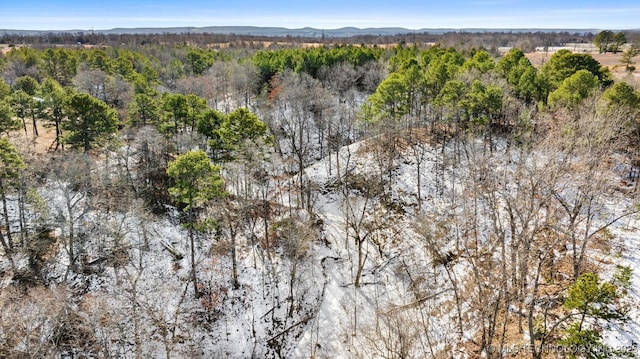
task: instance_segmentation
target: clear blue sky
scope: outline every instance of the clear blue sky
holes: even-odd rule
[[[350,26],[359,27],[404,27],[409,29],[432,28],[580,28],[621,29],[640,28],[640,0],[599,1],[587,0],[539,0],[535,1],[515,0],[394,0],[390,1],[374,0],[299,0],[295,1],[263,0],[108,0],[104,1],[52,0],[3,0],[0,6],[0,27],[5,29],[36,30],[109,29],[119,27],[193,27],[242,25],[298,28],[307,26],[328,29]]]

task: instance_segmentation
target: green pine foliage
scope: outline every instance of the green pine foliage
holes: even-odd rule
[[[7,138],[0,138],[0,181],[14,180],[18,178],[21,170],[25,169],[26,165],[15,147],[9,142]]]
[[[177,157],[174,161],[170,162],[167,169],[167,174],[174,180],[174,185],[169,188],[169,192],[175,199],[178,204],[186,211],[195,208],[212,199],[225,196],[224,183],[220,175],[220,167],[213,165],[207,155],[204,151],[191,151]]]
[[[66,102],[65,106],[65,110],[68,120],[64,122],[63,127],[65,132],[63,141],[73,147],[82,148],[85,153],[89,152],[92,148],[104,145],[117,134],[120,123],[115,110],[102,101],[84,93],[77,93],[70,96]]]
[[[253,62],[258,69],[261,84],[268,84],[270,80],[273,76],[286,70],[291,70],[299,73],[303,72],[309,74],[313,77],[317,77],[319,69],[324,66],[330,66],[341,62],[345,62],[357,66],[361,66],[367,62],[372,61],[377,61],[382,56],[383,50],[376,47],[353,46],[348,46],[321,47],[313,48],[294,48],[278,50],[269,50],[257,52],[253,57]]]
[[[613,354],[621,354],[612,352],[603,345],[601,332],[597,324],[600,320],[609,323],[618,323],[626,321],[628,317],[626,308],[623,302],[630,284],[631,274],[631,268],[619,266],[611,282],[603,282],[597,273],[585,273],[580,275],[569,289],[563,306],[578,318],[570,323],[564,331],[562,339],[557,343],[567,348],[584,348],[579,351],[569,353],[571,358],[602,358],[609,357]],[[623,357],[628,357],[628,353],[622,353]]]
[[[610,71],[604,67],[589,54],[578,53],[574,53],[568,50],[564,49],[555,52],[541,68],[540,72],[548,91],[551,92],[560,87],[565,79],[570,77],[580,70],[585,70],[597,77],[599,84],[603,87],[607,87],[613,83]]]
[[[581,101],[587,98],[592,92],[598,88],[599,83],[597,77],[588,71],[583,69],[578,71],[569,77],[563,80],[562,84],[555,90],[549,94],[548,103],[552,108],[563,107],[571,109],[575,109],[579,105]]]
[[[21,127],[21,123],[16,116],[14,109],[12,105],[6,101],[0,100],[0,134],[6,134],[9,132],[17,130]]]

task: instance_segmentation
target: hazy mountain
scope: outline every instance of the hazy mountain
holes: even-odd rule
[[[230,34],[264,36],[324,37],[347,37],[359,35],[392,35],[412,33],[429,33],[438,34],[450,32],[566,32],[576,33],[597,32],[597,29],[506,29],[472,28],[457,29],[453,28],[433,28],[411,29],[396,27],[366,28],[346,27],[335,29],[321,29],[308,27],[296,29],[292,29],[281,27],[231,26],[209,26],[207,27],[193,27],[139,28],[119,28],[100,30],[89,29],[85,30],[76,29],[64,30],[28,30],[0,29],[0,33],[24,35],[29,36],[51,33],[81,33],[92,32],[108,34],[151,34],[174,33],[191,33]]]

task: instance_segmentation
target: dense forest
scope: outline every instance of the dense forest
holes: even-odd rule
[[[538,67],[528,57],[535,48],[594,41],[594,34],[543,33],[421,34],[382,38],[327,39],[312,46],[304,39],[278,39],[199,34],[107,35],[93,34],[5,35],[0,62],[0,357],[129,358],[163,357],[368,358],[497,358],[522,354],[532,358],[630,356],[640,336],[638,284],[640,209],[636,199],[640,157],[640,86],[634,64],[639,48],[630,32],[612,51],[608,41],[600,52],[622,52],[623,75],[615,75],[588,53],[557,49]]]

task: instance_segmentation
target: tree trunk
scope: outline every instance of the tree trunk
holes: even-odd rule
[[[68,237],[68,249],[69,267],[72,269],[76,269],[75,262],[74,239],[75,235],[75,231],[73,213],[73,206],[71,203],[71,199],[68,193],[65,193],[65,197],[67,208],[67,213],[69,217],[68,220],[69,220],[68,229],[69,230]]]
[[[445,263],[443,266],[450,282],[453,288],[456,305],[457,313],[457,323],[460,339],[464,331],[463,329],[462,312],[462,302],[458,285],[457,280],[454,273],[450,270]]]
[[[236,235],[235,230],[232,231],[231,240],[231,245],[232,267],[232,274],[233,278],[232,282],[234,290],[239,288],[238,273],[237,267],[236,248]]]
[[[10,262],[11,267],[12,269],[15,268],[15,264],[12,257],[12,253],[11,249],[8,245],[6,240],[5,239],[4,235],[3,235],[0,230],[0,243],[1,243],[6,255]]]
[[[33,135],[34,139],[39,136],[37,126],[36,119],[36,115],[33,111],[32,114],[32,125]]]
[[[26,186],[22,180],[19,187],[18,198],[19,221],[20,227],[20,243],[23,248],[26,246],[27,238],[27,228],[26,209],[26,205],[27,193]]]
[[[25,117],[20,117],[22,121],[23,127],[25,134],[26,137],[28,137],[27,127],[26,125],[26,121]]]
[[[363,247],[364,239],[359,239],[361,238],[357,237],[356,240],[358,248],[358,265],[357,272],[354,284],[356,288],[360,287],[360,281],[364,264],[366,257],[363,252]]]
[[[422,201],[421,180],[421,165],[422,159],[418,159],[417,155],[416,157],[416,161],[417,165],[416,164],[417,174],[417,190],[418,212],[420,212],[422,208]]]
[[[296,276],[297,270],[297,261],[296,259],[292,260],[294,261],[291,271],[290,275],[289,290],[290,304],[288,312],[288,317],[293,318],[295,307],[294,302],[295,304],[294,295],[294,284]]]
[[[196,271],[195,254],[195,242],[194,237],[193,228],[189,228],[190,247],[191,257],[190,255],[191,265],[191,279],[193,283],[194,290],[194,294],[195,298],[199,298],[200,294],[198,288]]]
[[[11,233],[10,222],[8,212],[8,208],[5,188],[4,181],[0,179],[0,196],[2,201],[3,207],[3,215],[5,223],[5,227],[7,239],[7,243],[9,251],[6,253],[10,253],[13,249],[13,241]]]
[[[64,145],[61,143],[62,131],[60,127],[60,121],[56,119],[54,122],[55,124],[55,129],[56,133],[55,144],[56,142],[55,150],[57,151],[60,146],[62,145],[62,150],[64,150]]]

